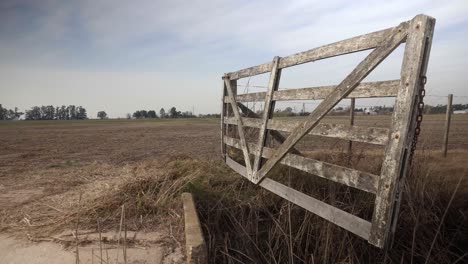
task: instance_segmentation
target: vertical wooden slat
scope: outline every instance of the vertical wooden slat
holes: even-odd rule
[[[223,81],[222,95],[221,108],[221,114],[220,118],[221,124],[221,154],[224,161],[226,161],[226,145],[223,140],[223,139],[225,135],[225,127],[226,127],[230,126],[228,124],[224,124],[224,120],[226,108],[226,103],[225,105],[224,99],[226,95],[226,86],[224,80]]]
[[[278,90],[279,83],[281,71],[278,67],[280,59],[279,57],[275,57],[272,63],[273,65],[269,81],[268,88],[265,99],[264,106],[263,116],[262,120],[262,124],[259,131],[258,147],[258,151],[259,155],[254,158],[253,172],[253,176],[254,180],[258,180],[257,173],[259,169],[262,158],[263,147],[265,146],[268,132],[267,128],[268,120],[272,118],[272,114],[274,110],[274,106],[275,102],[272,101],[273,93]]]
[[[235,81],[231,81],[226,75],[224,79],[225,82],[233,113],[237,119],[237,126],[240,139],[242,147],[243,154],[244,156],[244,160],[246,164],[248,178],[250,179],[252,174],[252,168],[250,160],[249,151],[248,146],[246,142],[242,120],[239,111],[235,97],[236,96],[233,91],[233,85],[237,85]]]
[[[411,162],[414,153],[411,153],[412,144],[417,126],[418,115],[421,113],[418,111],[419,104],[423,103],[423,99],[420,95],[424,94],[420,89],[424,89],[424,85],[427,81],[425,74],[427,70],[429,56],[432,43],[432,37],[426,37],[424,43],[422,63],[420,73],[420,80],[418,80],[419,87],[418,90],[419,94],[414,100],[415,108],[412,114],[409,132],[408,135],[408,145],[402,154],[402,168],[400,172],[399,178],[396,183],[396,188],[394,197],[394,206],[391,220],[390,229],[385,247],[387,249],[391,249],[394,241],[394,237],[397,227],[397,222],[400,210],[406,176],[410,170]],[[433,31],[434,24],[431,25]]]
[[[406,36],[407,23],[403,23],[391,32],[386,41],[369,54],[334,90],[310,115],[307,121],[292,132],[286,140],[278,149],[273,157],[265,163],[265,164],[258,172],[258,177],[257,184],[272,169],[301,138],[317,125],[320,120],[342,99],[348,95],[360,82],[396,48],[399,46]]]
[[[444,138],[443,149],[443,156],[446,157],[447,155],[448,147],[449,133],[451,121],[452,108],[453,94],[449,94],[448,96],[448,100],[446,113],[445,128]]]
[[[410,22],[401,73],[401,85],[397,97],[392,118],[392,128],[390,136],[390,140],[386,148],[384,161],[382,166],[380,183],[376,198],[369,243],[379,247],[383,247],[386,241],[391,222],[396,192],[396,183],[399,177],[403,177],[406,172],[405,166],[407,162],[405,158],[409,155],[403,155],[407,151],[412,138],[408,133],[412,124],[410,123],[416,121],[411,118],[415,110],[416,97],[420,86],[420,79],[425,73],[427,66],[427,56],[424,56],[426,41],[432,39],[433,29],[435,19],[422,15],[418,15]]]
[[[232,105],[231,107],[229,100],[228,103],[225,107],[226,107],[226,113],[225,117],[233,117],[234,115],[233,111],[232,110]],[[237,95],[237,80],[230,80],[231,86],[231,90],[236,97]],[[225,129],[225,134],[228,135],[233,136],[235,135],[231,135],[233,128],[233,126],[226,126]],[[226,95],[228,95],[226,84],[224,82],[224,86],[226,90]]]

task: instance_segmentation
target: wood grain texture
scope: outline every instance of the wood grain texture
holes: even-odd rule
[[[395,97],[397,93],[400,84],[400,80],[389,80],[391,81],[369,82],[360,84],[345,98],[364,98],[387,97]],[[273,101],[303,100],[320,100],[326,98],[337,86],[321,86],[319,87],[312,87],[292,89],[287,88],[284,90],[280,90],[273,93]],[[259,92],[255,93],[237,94],[236,100],[239,102],[247,102],[264,101],[266,93],[264,92]],[[229,100],[226,96],[225,100],[226,104]]]
[[[230,103],[232,107],[232,109],[237,120],[237,126],[240,139],[242,147],[242,151],[244,156],[244,160],[246,164],[247,172],[248,177],[250,178],[252,173],[251,163],[249,153],[250,152],[247,145],[244,132],[241,115],[240,115],[235,98],[235,95],[232,89],[232,85],[231,81],[227,78],[224,79],[230,100]]]
[[[404,22],[392,30],[386,40],[366,57],[322,102],[309,116],[307,121],[293,131],[282,145],[277,150],[273,157],[265,163],[263,167],[259,170],[255,181],[259,182],[284,156],[301,138],[317,125],[320,120],[342,99],[348,95],[361,81],[395,49],[399,46],[406,36],[406,31],[408,23]]]
[[[274,109],[274,102],[272,102],[273,93],[278,90],[279,82],[281,74],[281,70],[278,69],[279,57],[275,57],[273,61],[273,66],[271,72],[268,86],[268,90],[266,93],[264,104],[263,117],[259,120],[261,121],[259,133],[259,137],[257,146],[257,150],[260,154],[254,157],[253,173],[252,177],[257,179],[257,172],[260,167],[262,156],[263,147],[265,146],[267,137],[267,125],[269,120],[272,116]]]
[[[287,154],[280,163],[315,175],[341,184],[371,193],[375,194],[378,186],[379,176],[372,174],[320,161],[292,154]],[[226,145],[236,148],[241,149],[240,140],[225,136],[224,141]],[[271,148],[265,147],[262,153],[262,158],[271,158],[275,150]],[[256,149],[256,145],[249,143],[249,149]],[[259,157],[260,152],[256,151],[250,154],[252,154]]]
[[[295,204],[317,215],[322,218],[343,228],[367,240],[369,236],[369,232],[371,223],[363,219],[316,199],[294,189],[286,186],[269,178],[265,178],[260,184],[260,186]]]
[[[383,128],[354,126],[339,124],[334,124],[320,123],[307,134],[311,135],[335,138],[378,145],[387,145],[389,134],[389,129]],[[270,119],[267,126],[270,132],[274,131],[293,132],[295,128],[303,124],[305,121],[285,119],[284,120]],[[243,117],[243,126],[259,128],[261,124],[261,120],[254,118],[249,118]],[[236,118],[231,118],[225,117],[225,123],[235,125],[237,122]]]
[[[421,86],[421,77],[426,74],[435,23],[435,19],[424,15],[419,15],[410,21],[402,23],[396,27],[352,38],[281,58],[278,62],[266,63],[226,74],[232,81],[309,62],[368,49],[374,49],[339,85],[291,89],[276,91],[270,89],[266,92],[224,96],[222,102],[232,104],[236,102],[247,117],[240,117],[239,113],[233,117],[222,115],[222,126],[236,125],[240,127],[246,126],[260,128],[259,144],[247,144],[244,139],[238,140],[223,134],[223,146],[227,145],[244,150],[244,156],[255,155],[255,160],[268,159],[258,170],[254,178],[252,174],[253,169],[240,164],[226,156],[226,163],[240,174],[252,181],[286,199],[368,240],[369,243],[381,248],[387,246],[395,231],[402,197],[402,187],[409,169],[410,157],[409,153],[416,125],[418,99],[417,94]],[[284,164],[339,183],[377,195],[371,223],[324,203],[266,177],[267,173],[278,163]],[[292,153],[295,144],[306,134],[325,136],[386,146],[384,159],[380,176],[375,175],[307,158]],[[387,129],[375,128],[362,128],[351,125],[319,124],[320,120],[343,98],[371,98],[374,97],[396,97],[391,128]],[[362,83],[360,82],[397,47],[403,42],[407,42],[404,54],[400,80],[378,82]],[[298,120],[276,120],[271,118],[271,108],[276,101],[301,100],[320,100],[324,100],[309,116],[306,121]],[[265,107],[263,119],[259,119],[257,115],[239,102],[263,101],[265,99],[270,108]],[[264,146],[265,138],[269,134],[282,144],[276,150]],[[279,131],[290,133],[288,137],[283,136]],[[254,162],[255,172],[260,162]]]
[[[220,118],[221,140],[221,155],[223,160],[225,161],[226,157],[226,147],[222,139],[224,138],[225,132],[225,126],[227,127],[229,125],[225,125],[225,120],[226,105],[224,100],[226,95],[226,88],[224,80],[223,81],[222,93],[221,104],[221,114]]]
[[[283,58],[280,61],[279,68],[281,69],[305,63],[356,52],[375,48],[385,41],[390,33],[394,32],[395,28],[390,28],[383,30],[374,32],[340,41],[302,52],[297,53]],[[235,80],[264,73],[271,71],[272,62],[266,63],[240,70],[235,72],[227,73],[231,80]]]
[[[363,238],[367,240],[369,236],[369,232],[371,223],[365,220],[328,204],[282,184],[266,177],[260,184],[260,186],[281,197],[315,214],[322,218],[331,222]],[[238,173],[245,177],[246,177],[246,168],[232,159],[228,158],[226,164]]]
[[[391,224],[391,220],[395,203],[395,197],[398,179],[403,180],[407,171],[407,167],[408,159],[403,159],[409,155],[403,155],[408,149],[413,136],[409,132],[410,128],[415,126],[410,123],[416,121],[411,117],[414,115],[416,98],[420,84],[420,77],[425,74],[427,67],[427,59],[424,61],[424,53],[430,52],[426,48],[426,41],[430,41],[432,38],[435,19],[422,15],[418,15],[410,22],[404,55],[401,73],[401,85],[396,100],[392,117],[391,136],[385,152],[385,157],[382,165],[381,174],[381,178],[378,189],[372,221],[371,233],[368,242],[380,248],[384,247]]]

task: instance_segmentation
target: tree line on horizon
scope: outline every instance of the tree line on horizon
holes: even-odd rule
[[[0,120],[13,120],[18,119],[24,114],[23,112],[19,112],[17,107],[16,107],[13,109],[11,109],[3,108],[2,104],[0,104]]]
[[[62,105],[60,108],[59,106],[55,107],[51,105],[46,106],[33,106],[30,110],[26,110],[25,117],[26,120],[83,120],[87,119],[87,112],[85,108],[81,106],[70,105],[68,106]]]
[[[194,118],[196,117],[192,112],[188,111],[183,112],[179,111],[178,111],[176,107],[171,107],[168,112],[163,108],[162,107],[159,111],[159,115],[157,114],[155,110],[141,110],[135,111],[132,115],[128,114],[127,113],[127,118],[129,119],[134,118],[138,119],[145,118]]]
[[[81,106],[70,105],[68,106],[62,105],[60,108],[59,106],[55,107],[51,105],[45,106],[33,106],[30,110],[26,110],[25,113],[19,112],[17,107],[13,108],[15,110],[3,108],[0,103],[0,120],[17,120],[23,115],[25,115],[25,120],[82,120],[87,119],[87,112],[85,108]]]
[[[45,106],[34,106],[30,109],[25,111],[25,113],[21,112],[17,107],[10,109],[4,108],[0,103],[0,120],[18,120],[25,114],[25,120],[81,120],[88,119],[87,111],[84,107],[72,105],[66,106],[64,105],[55,107],[51,105]],[[158,115],[155,110],[136,110],[133,114],[127,113],[127,119],[158,118],[173,118],[220,117],[220,114],[216,113],[212,114],[201,114],[196,116],[190,111],[180,112],[176,107],[172,107],[166,112],[165,108],[161,108]],[[436,106],[425,104],[424,114],[441,114],[446,113],[447,105],[434,105]],[[277,109],[274,115],[281,116],[307,115],[311,113],[307,112],[295,112],[291,107],[287,107],[284,109]],[[378,113],[388,114],[393,112],[393,107],[379,106],[374,106],[369,108],[370,109]],[[452,104],[452,111],[463,110],[468,109],[468,104]],[[345,113],[347,109],[340,107],[338,107],[331,112],[331,114],[336,114]],[[108,119],[106,111],[99,111],[97,117],[101,119]],[[355,112],[365,111],[367,108],[356,108]],[[262,110],[257,111],[257,113],[261,115]]]

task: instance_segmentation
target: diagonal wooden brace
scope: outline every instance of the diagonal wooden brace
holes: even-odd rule
[[[408,23],[404,22],[397,27],[393,29],[386,40],[366,57],[322,102],[309,116],[307,121],[306,121],[292,132],[286,140],[277,150],[274,154],[255,175],[252,181],[258,184],[266,175],[287,153],[299,140],[318,124],[318,123],[329,111],[345,97],[376,67],[396,48],[405,40],[407,33]]]
[[[250,181],[251,179],[252,171],[250,158],[249,154],[250,152],[249,151],[244,132],[244,128],[242,120],[236,101],[231,85],[231,83],[229,79],[229,77],[225,76],[224,79],[228,93],[229,100],[232,107],[232,109],[237,120],[237,126],[240,139],[245,162],[247,170],[247,177]]]

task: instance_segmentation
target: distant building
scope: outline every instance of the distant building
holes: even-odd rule
[[[452,113],[456,114],[468,114],[468,109],[464,109],[466,110],[457,110]]]

